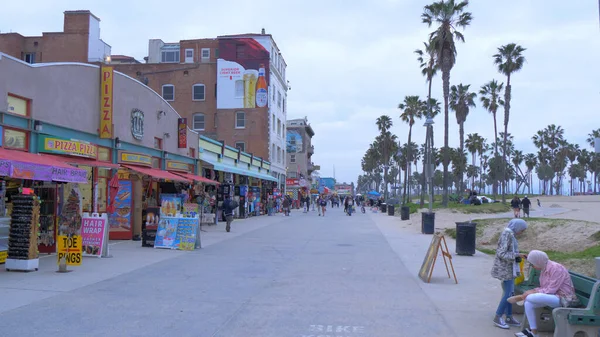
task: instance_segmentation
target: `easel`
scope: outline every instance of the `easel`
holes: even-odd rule
[[[452,257],[450,253],[444,236],[438,232],[434,234],[430,245],[422,265],[419,273],[419,277],[426,283],[430,283],[431,278],[435,263],[437,259],[438,253],[441,248],[441,253],[444,261],[447,272],[449,278],[453,278],[450,274],[450,270],[447,265],[450,264],[456,285],[458,283],[456,275],[453,266],[452,261]]]

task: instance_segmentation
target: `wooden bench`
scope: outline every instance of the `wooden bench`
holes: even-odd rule
[[[579,332],[587,334],[588,337],[597,336],[600,326],[600,281],[574,272],[569,272],[575,289],[576,294],[582,304],[582,308],[565,308],[561,307],[552,309],[548,307],[536,311],[536,318],[539,332],[554,331],[554,337],[573,337]],[[539,286],[539,278],[540,272],[532,268],[529,277],[529,279],[520,284],[515,286],[515,293],[520,294]],[[522,324],[522,329],[528,325],[526,316]]]

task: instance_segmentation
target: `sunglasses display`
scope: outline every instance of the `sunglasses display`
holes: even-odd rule
[[[12,198],[13,208],[11,215],[11,221],[9,233],[8,248],[8,259],[27,260],[38,258],[38,226],[40,215],[40,205],[39,198],[33,195],[17,195]]]

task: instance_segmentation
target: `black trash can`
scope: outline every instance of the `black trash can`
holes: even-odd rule
[[[395,212],[395,208],[394,205],[390,205],[392,204],[388,205],[387,206],[387,211],[389,216],[394,216]]]
[[[406,206],[401,206],[401,220],[409,220],[410,218],[410,207]]]
[[[387,205],[386,203],[382,203],[381,206],[381,211],[382,213],[386,213],[387,211]]]
[[[422,214],[422,234],[434,234],[435,222],[435,214],[434,212],[428,213],[430,212],[425,212],[420,214]]]
[[[476,246],[476,223],[468,222],[456,222],[456,255],[474,255]]]

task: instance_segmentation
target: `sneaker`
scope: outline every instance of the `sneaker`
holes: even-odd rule
[[[500,328],[504,329],[508,329],[510,328],[509,325],[506,324],[504,320],[501,316],[495,316],[494,320],[493,321],[494,325]]]
[[[505,319],[505,323],[508,325],[513,326],[519,326],[522,324],[513,317],[508,317]]]
[[[538,337],[532,333],[528,328],[527,328],[519,332],[515,333],[515,336],[518,337]]]

